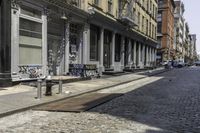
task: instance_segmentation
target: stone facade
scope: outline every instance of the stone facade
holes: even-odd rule
[[[77,67],[82,64],[93,64],[97,66],[97,71],[101,74],[106,71],[122,71],[125,69],[131,69],[149,67],[153,67],[156,61],[157,27],[156,18],[158,9],[156,0],[145,0],[141,1],[133,0],[128,1],[124,0],[108,0],[104,1],[96,0],[68,0],[64,1],[60,0],[13,0],[11,4],[11,31],[10,48],[11,53],[10,58],[11,62],[8,68],[13,81],[30,80],[49,75],[64,75],[69,74],[70,69],[69,64],[76,64]]]
[[[175,26],[174,24],[175,28],[174,26],[175,30],[174,42],[176,49],[176,55],[175,59],[178,60],[182,60],[184,59],[183,54],[183,50],[184,38],[183,40],[184,34],[184,24],[185,20],[183,16],[184,12],[185,11],[183,2],[179,1],[175,1],[176,8],[175,9],[174,15],[175,19]]]
[[[158,26],[159,31],[158,32],[162,34],[159,37],[158,35],[158,39],[160,43],[158,54],[160,61],[165,61],[174,59],[175,54],[174,41],[174,13],[175,5],[174,0],[158,0],[159,5],[158,8],[158,15],[160,18],[158,23],[159,27]]]

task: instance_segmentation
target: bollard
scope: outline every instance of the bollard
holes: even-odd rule
[[[62,80],[59,80],[59,92],[57,93],[62,94]]]
[[[52,87],[53,85],[51,76],[49,76],[51,75],[47,76],[46,83],[46,91],[45,95],[48,96],[52,96]]]
[[[48,96],[52,96],[52,81],[50,80],[46,80],[46,91],[45,95]]]
[[[42,81],[43,80],[39,79],[37,81],[37,99],[41,99],[42,97]]]

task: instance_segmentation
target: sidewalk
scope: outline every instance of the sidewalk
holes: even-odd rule
[[[71,83],[63,84],[63,93],[61,94],[57,94],[58,90],[58,85],[56,85],[52,87],[53,95],[51,96],[45,96],[43,95],[41,99],[36,99],[37,93],[37,88],[24,85],[19,85],[7,88],[0,88],[0,117],[3,117],[7,115],[22,111],[27,110],[42,104],[50,103],[54,101],[58,101],[67,98],[79,95],[85,93],[87,93],[107,88],[117,86],[121,84],[127,83],[132,81],[141,79],[150,76],[164,72],[169,70],[162,69],[164,68],[159,68],[159,69],[148,71],[137,73],[133,73],[125,75],[120,76],[116,76],[105,78],[95,79],[84,81],[80,81]],[[45,87],[42,88],[44,95],[45,89]]]

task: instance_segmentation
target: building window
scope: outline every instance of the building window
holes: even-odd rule
[[[71,0],[71,2],[70,3],[75,6],[80,7],[81,7],[81,0]]]
[[[155,17],[155,7],[153,3],[153,8],[152,15],[154,19]]]
[[[113,5],[112,1],[113,0],[108,0],[108,13],[112,14],[112,3]]]
[[[151,26],[152,28],[151,21],[149,26],[151,27],[149,27],[150,31],[149,34],[150,32],[149,36],[151,37],[151,30],[152,32]]]
[[[116,62],[120,62],[121,50],[121,35],[117,34],[116,33],[115,40],[115,60]]]
[[[158,10],[156,6],[155,8],[155,18],[156,18],[158,14]]]
[[[99,5],[99,0],[94,0],[94,4],[97,5]]]
[[[157,18],[157,22],[161,22],[162,20],[162,12],[158,12]]]
[[[29,8],[24,8],[24,6],[21,10],[21,14],[23,14],[23,17],[20,17],[19,20],[19,63],[20,65],[35,64],[42,64],[42,22],[40,22],[39,23],[38,18],[41,18],[41,13],[40,11]],[[25,17],[27,16],[31,16],[32,18],[31,20]],[[37,19],[34,21],[35,17]]]
[[[98,49],[99,46],[100,32],[99,28],[97,26],[91,25],[90,28],[90,60],[94,61],[98,61],[98,56],[99,58],[98,54],[99,56],[98,52],[99,48]]]
[[[154,38],[154,25],[152,23],[152,38]]]
[[[158,40],[157,49],[161,48],[162,44],[161,38],[158,38],[157,42]]]
[[[152,1],[150,1],[150,7],[149,10],[151,14],[152,12]]]
[[[139,28],[138,26],[139,30],[141,25],[140,22],[140,13],[138,11],[138,20]]]
[[[154,32],[155,36],[155,39],[157,39],[157,27],[155,27],[155,34]]]
[[[142,32],[145,32],[145,19],[143,15],[142,20]]]
[[[149,23],[147,18],[146,23],[146,35],[148,36],[149,27],[148,24]]]

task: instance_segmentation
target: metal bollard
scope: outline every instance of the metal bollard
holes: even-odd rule
[[[42,81],[43,80],[39,79],[37,81],[37,99],[41,99],[42,97]]]
[[[53,85],[52,80],[46,80],[46,91],[45,95],[48,96],[52,96],[52,87]]]
[[[62,94],[62,80],[59,80],[59,92],[57,93]]]

